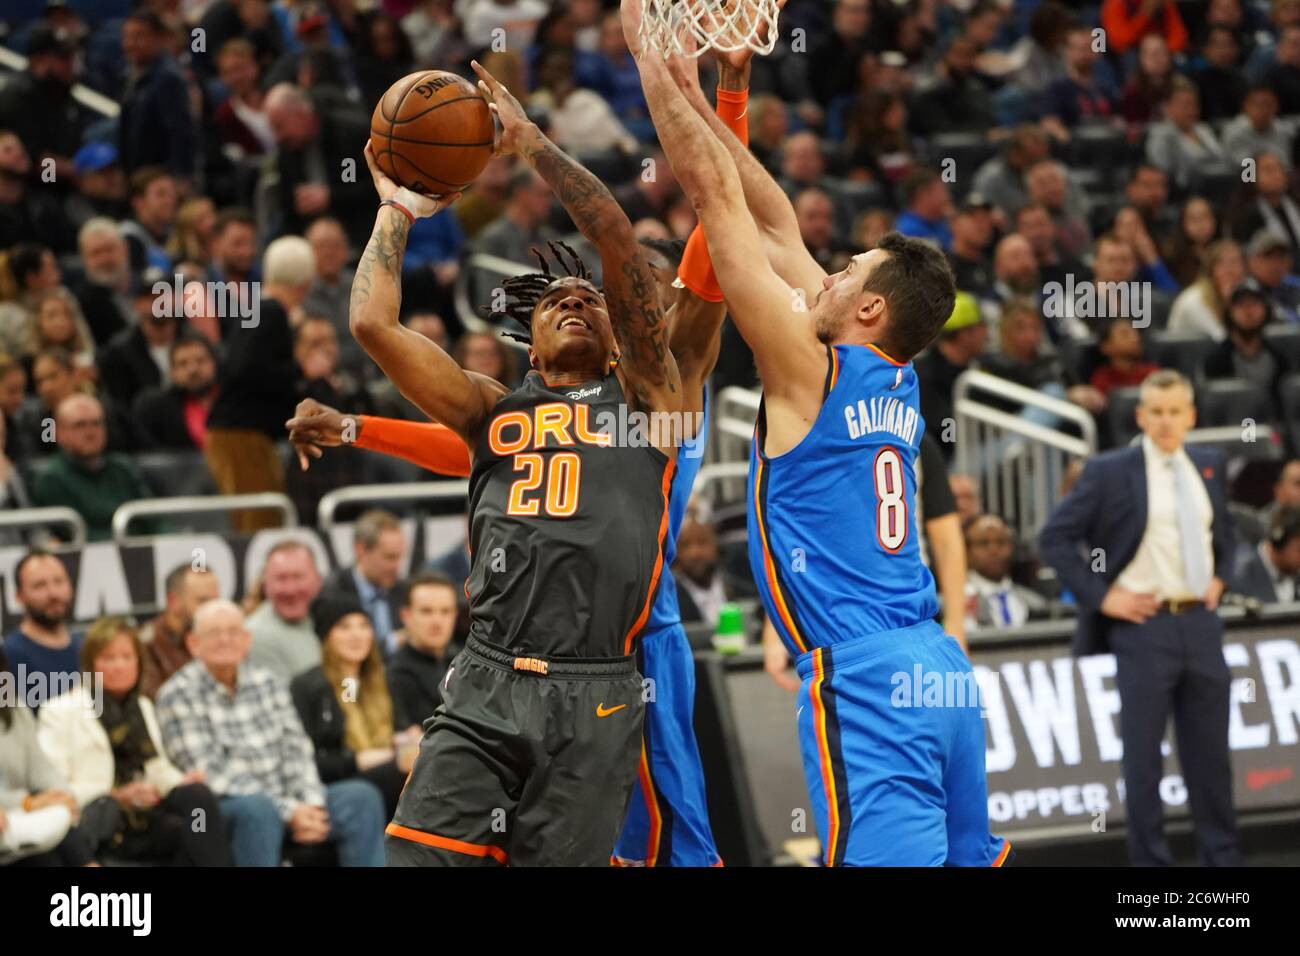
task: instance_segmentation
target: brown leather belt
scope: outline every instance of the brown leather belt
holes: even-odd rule
[[[1159,603],[1159,610],[1171,614],[1176,615],[1199,609],[1204,607],[1204,601],[1199,599],[1185,599],[1181,600],[1164,600]]]

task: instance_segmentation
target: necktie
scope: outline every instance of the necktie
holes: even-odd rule
[[[1008,592],[1005,590],[1000,590],[996,595],[998,605],[1002,619],[1002,626],[1007,627],[1012,626],[1012,621],[1008,598]]]
[[[1180,535],[1185,579],[1190,593],[1199,597],[1204,594],[1209,585],[1210,573],[1205,556],[1203,531],[1191,481],[1196,477],[1181,458],[1169,458],[1169,464],[1173,471],[1175,491],[1175,503]]]

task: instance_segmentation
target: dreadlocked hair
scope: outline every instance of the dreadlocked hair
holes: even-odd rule
[[[502,329],[500,334],[525,344],[531,344],[531,323],[533,311],[541,297],[555,280],[567,277],[574,277],[593,283],[591,273],[577,252],[564,241],[548,240],[547,244],[561,272],[553,272],[544,253],[532,246],[530,251],[538,261],[541,272],[505,278],[501,286],[507,297],[503,310],[493,310],[486,306],[481,309],[494,321],[511,320],[523,330]]]

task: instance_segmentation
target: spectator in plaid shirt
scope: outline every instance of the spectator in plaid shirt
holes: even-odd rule
[[[283,680],[245,661],[252,641],[241,610],[231,601],[220,599],[202,604],[195,613],[188,645],[195,659],[175,673],[160,690],[155,708],[167,753],[182,771],[204,770],[209,787],[219,796],[223,820],[231,835],[233,860],[237,866],[278,866],[285,839],[298,844],[334,843],[342,866],[383,866],[384,806],[379,790],[366,780],[350,779],[323,786],[317,772],[312,745],[302,727]]]

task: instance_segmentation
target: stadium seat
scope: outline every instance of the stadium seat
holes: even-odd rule
[[[1110,392],[1106,413],[1111,432],[1113,445],[1117,447],[1127,445],[1131,439],[1140,433],[1135,418],[1135,413],[1139,400],[1139,388],[1135,386],[1114,389]]]
[[[981,133],[946,133],[936,135],[930,139],[927,153],[931,163],[939,167],[944,160],[954,160],[956,170],[977,170],[986,161],[994,156],[998,149]],[[958,176],[957,182],[949,184],[955,198],[961,198],[968,189],[971,181],[971,176]]]
[[[1202,380],[1205,358],[1218,347],[1218,343],[1204,335],[1181,333],[1160,330],[1154,332],[1147,341],[1148,357],[1163,368],[1175,369],[1197,383]]]
[[[1292,370],[1300,371],[1300,324],[1284,323],[1273,322],[1265,326],[1263,335],[1268,342],[1282,351],[1287,357],[1291,365]]]
[[[1262,422],[1268,421],[1267,400],[1260,384],[1240,379],[1221,379],[1204,382],[1197,390],[1198,427],[1240,427],[1246,419]]]
[[[134,458],[149,486],[157,497],[169,497],[217,494],[217,489],[201,452],[168,450],[137,453]]]
[[[1073,129],[1067,154],[1069,165],[1111,174],[1108,178],[1116,182],[1114,171],[1127,167],[1130,157],[1129,148],[1124,132],[1109,124],[1100,125],[1083,124]]]
[[[1073,376],[1081,382],[1088,382],[1094,369],[1098,363],[1097,340],[1092,336],[1079,340],[1064,338],[1056,346],[1061,359]]]

